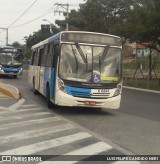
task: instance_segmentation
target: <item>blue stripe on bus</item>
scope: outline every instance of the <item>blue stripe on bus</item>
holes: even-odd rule
[[[53,98],[54,97],[54,93],[55,79],[55,69],[53,68],[51,69],[51,73],[50,86],[50,97]]]
[[[89,97],[87,98],[91,97],[91,89],[85,88],[81,88],[66,86],[65,84],[65,86],[67,93],[68,94],[69,94],[75,97],[84,97],[86,98]]]

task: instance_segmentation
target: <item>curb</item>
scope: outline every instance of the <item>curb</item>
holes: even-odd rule
[[[18,102],[12,105],[7,109],[10,111],[15,111],[19,109],[25,102],[25,99],[21,98],[22,99],[18,100]]]
[[[19,90],[15,87],[11,85],[2,83],[0,83],[0,92],[4,93],[4,94],[17,100],[19,100],[21,96],[20,95]]]

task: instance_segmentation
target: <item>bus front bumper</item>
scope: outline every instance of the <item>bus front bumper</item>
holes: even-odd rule
[[[15,76],[19,75],[22,75],[22,71],[23,73],[22,69],[19,70],[15,72],[13,71],[5,71],[2,69],[0,69],[0,75],[10,75],[12,76],[17,75]]]
[[[96,108],[113,109],[118,109],[120,108],[121,96],[122,95],[114,96],[116,97],[112,97],[105,99],[98,99],[86,98],[74,97],[59,90],[60,91],[57,91],[56,95],[55,104],[62,106],[71,106],[75,107],[73,106],[86,107]]]

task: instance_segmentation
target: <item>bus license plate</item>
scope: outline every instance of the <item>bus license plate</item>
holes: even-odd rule
[[[96,104],[96,102],[94,101],[85,101],[84,104],[86,105],[95,106]]]
[[[99,88],[98,93],[104,94],[102,93],[106,94],[104,93],[109,93],[109,89],[100,89]]]

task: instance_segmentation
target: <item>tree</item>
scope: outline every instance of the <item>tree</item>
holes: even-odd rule
[[[38,32],[34,32],[32,36],[31,34],[27,37],[28,36],[24,37],[27,47],[30,48],[34,45],[38,43],[43,40],[44,40],[52,35],[51,33],[45,33],[40,30]]]
[[[16,41],[12,43],[12,46],[16,48],[21,48],[21,44],[18,42]]]
[[[28,37],[26,36],[24,37],[26,44],[26,46],[24,48],[24,55],[28,60],[30,58],[31,48],[32,46],[38,43],[39,43],[39,42],[44,40],[52,35],[51,33],[47,33],[43,32],[40,30],[38,32],[34,32],[32,36],[31,33]]]
[[[159,11],[160,5],[160,1],[158,0],[151,0],[153,1],[147,0],[140,0],[137,4],[133,6],[132,10],[130,11],[129,16],[125,23],[123,27],[123,34],[122,36],[129,40],[131,42],[136,42],[150,48],[149,63],[149,77],[151,80],[152,76],[152,58],[151,54],[153,50],[156,50],[160,52],[160,47],[159,49],[160,41],[160,9]],[[143,44],[146,43],[148,44]]]

